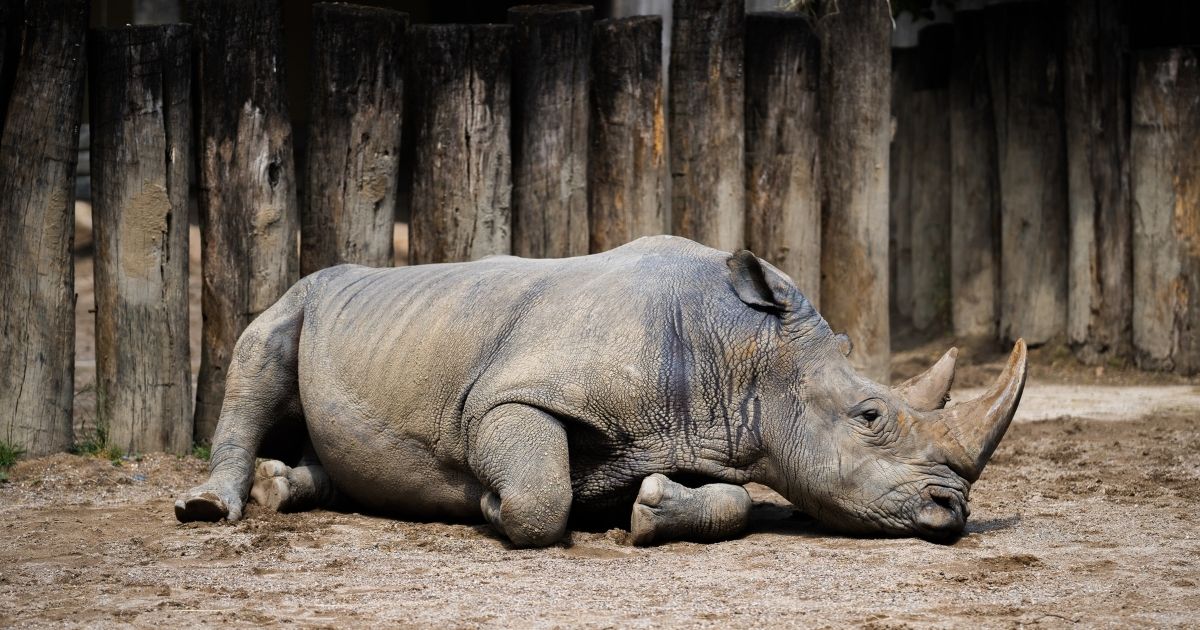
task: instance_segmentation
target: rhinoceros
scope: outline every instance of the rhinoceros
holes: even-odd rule
[[[344,501],[376,513],[417,519],[484,520],[516,546],[547,546],[563,538],[569,519],[629,518],[633,541],[642,544],[679,538],[710,541],[733,537],[745,526],[752,502],[742,484],[755,481],[776,490],[800,510],[835,530],[953,541],[964,530],[970,490],[1011,422],[1026,376],[1026,346],[1019,340],[996,384],[980,398],[946,408],[957,353],[953,348],[926,373],[893,388],[860,376],[851,366],[849,339],[834,332],[786,275],[745,249],[731,255],[679,237],[646,237],[602,254],[540,261],[499,255],[474,262],[381,269],[342,264],[307,276],[249,325],[236,344],[211,453],[210,478],[178,498],[174,510],[179,521],[239,519],[249,497],[279,511],[301,511]]]

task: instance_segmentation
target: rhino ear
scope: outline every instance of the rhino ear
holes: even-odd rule
[[[753,307],[768,310],[777,313],[787,311],[790,306],[788,284],[776,271],[748,250],[739,250],[726,261],[731,273],[731,280],[734,290],[743,302]]]
[[[833,336],[838,349],[844,356],[849,357],[853,349],[853,345],[849,336],[843,333],[838,333]]]

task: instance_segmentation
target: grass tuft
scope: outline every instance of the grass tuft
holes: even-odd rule
[[[91,435],[86,437],[72,447],[72,452],[76,454],[96,457],[106,459],[112,462],[114,466],[119,466],[124,454],[121,448],[109,443],[109,438],[107,426],[98,423]]]
[[[203,461],[209,461],[211,458],[211,446],[207,444],[195,444],[192,450],[192,456]]]
[[[15,444],[4,441],[0,441],[0,482],[7,481],[8,477],[7,473],[20,457],[25,453],[25,449]]]

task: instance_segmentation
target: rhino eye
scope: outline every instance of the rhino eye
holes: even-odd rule
[[[852,411],[852,416],[868,429],[878,429],[880,424],[880,420],[884,418],[886,414],[886,410],[878,400],[871,399],[859,404]]]
[[[868,409],[863,411],[860,415],[863,420],[870,426],[872,425],[874,421],[878,419],[880,415],[877,410],[872,409]]]

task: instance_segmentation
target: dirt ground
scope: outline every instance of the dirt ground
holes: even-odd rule
[[[197,625],[627,627],[663,626],[754,627],[772,626],[961,627],[1068,626],[1196,626],[1200,621],[1200,389],[1195,380],[1140,373],[1118,365],[1100,369],[1077,366],[1058,349],[1032,352],[1032,375],[1019,416],[973,492],[968,534],[952,546],[909,539],[848,538],[823,531],[762,487],[753,489],[758,503],[751,531],[739,540],[715,544],[672,543],[651,549],[628,546],[625,531],[573,532],[570,541],[545,550],[513,550],[482,525],[402,522],[368,515],[323,511],[280,516],[251,505],[246,519],[236,524],[177,524],[172,513],[172,496],[204,479],[204,461],[157,454],[118,462],[66,454],[18,462],[0,488],[0,626]],[[957,398],[971,394],[999,371],[1003,354],[993,347],[964,348]],[[894,358],[897,379],[928,365],[950,340],[913,344]]]

